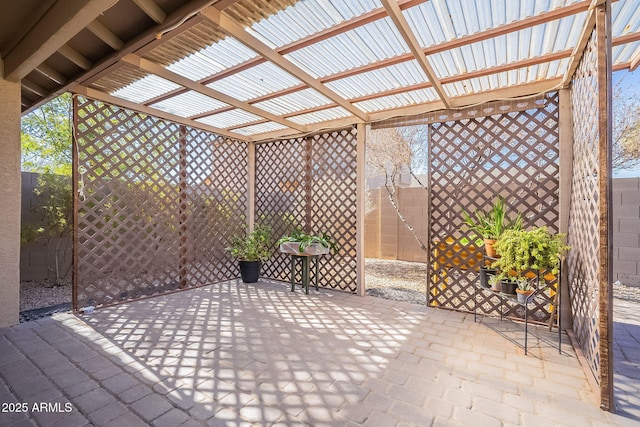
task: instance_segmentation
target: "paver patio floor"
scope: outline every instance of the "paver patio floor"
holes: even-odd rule
[[[562,426],[636,425],[635,421],[601,411],[567,340],[559,356],[555,335],[542,328],[534,332],[539,338],[530,340],[528,357],[521,346],[522,326],[489,318],[475,324],[471,315],[371,297],[361,297],[339,292],[290,293],[286,284],[262,281],[255,285],[233,281],[104,309],[83,317],[64,314],[0,330],[0,402],[27,403],[28,412],[0,412],[0,426],[38,425],[67,427],[89,425],[126,427],[130,426],[339,425],[400,426]],[[34,411],[33,403],[52,403],[42,412]]]

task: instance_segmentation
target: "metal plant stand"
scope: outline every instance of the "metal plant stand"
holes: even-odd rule
[[[515,303],[524,307],[524,318],[525,332],[524,345],[525,355],[528,355],[528,306],[536,297],[544,292],[545,287],[540,287],[540,272],[538,269],[536,276],[536,285],[532,294],[528,295],[524,303],[519,302],[515,295],[510,295],[495,291],[489,288],[485,288],[481,285],[479,272],[474,283],[475,290],[474,295],[474,322],[477,322],[478,299],[477,297],[479,292],[491,292],[499,298],[500,302],[500,320],[503,320],[504,307],[506,304]],[[558,278],[556,294],[553,302],[554,308],[551,313],[552,321],[555,314],[558,320],[558,350],[561,355],[561,326],[560,303],[560,290],[561,288],[560,283],[561,271],[559,271],[557,276]],[[482,265],[486,265],[486,261],[495,261],[495,259],[484,254]],[[550,329],[552,324],[550,321]]]
[[[297,260],[302,262],[302,287],[304,288],[307,295],[309,294],[310,270],[310,265],[311,261],[314,261],[314,281],[315,289],[318,290],[318,283],[319,255],[295,254],[291,254],[291,291],[294,292],[296,283],[295,280],[296,264]]]

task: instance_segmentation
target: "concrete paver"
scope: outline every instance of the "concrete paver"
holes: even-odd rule
[[[614,395],[616,411],[625,416],[637,420],[640,426],[640,304],[616,299],[614,303],[614,329],[613,333],[614,347]]]
[[[637,421],[598,410],[595,396],[566,338],[559,356],[555,336],[541,327],[533,332],[526,357],[522,347],[522,326],[485,317],[475,324],[471,315],[405,303],[323,290],[307,295],[289,292],[286,284],[268,281],[250,284],[233,281],[99,310],[92,315],[80,317],[64,314],[0,330],[0,403],[6,403],[6,411],[0,413],[0,425],[50,425],[143,426],[147,425],[224,426],[242,425],[295,426],[300,425],[365,426],[551,425],[579,420],[585,427],[631,425]],[[631,362],[622,372],[633,376],[638,346],[632,330],[620,341],[616,352]],[[63,405],[44,413],[15,411],[15,404],[40,402]],[[637,383],[623,382],[620,387],[637,393]],[[631,416],[634,403],[629,400],[624,408]]]

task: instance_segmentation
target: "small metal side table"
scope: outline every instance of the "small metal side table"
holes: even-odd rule
[[[291,258],[291,291],[294,292],[296,283],[295,280],[296,264],[297,260],[302,262],[302,285],[307,295],[309,294],[310,270],[310,265],[311,261],[314,261],[314,281],[315,289],[318,290],[318,279],[319,259],[319,255],[295,254],[290,254]]]
[[[495,291],[490,288],[484,288],[481,284],[479,271],[474,284],[475,291],[474,294],[474,322],[477,322],[478,292],[490,292],[495,295],[500,299],[500,320],[503,320],[504,308],[505,304],[513,303],[518,304],[524,307],[524,314],[525,336],[524,342],[525,356],[528,352],[528,306],[537,296],[542,294],[546,288],[540,286],[540,271],[537,270],[535,291],[527,297],[525,303],[520,303],[515,295],[510,295]],[[554,308],[551,314],[551,320],[549,326],[551,330],[554,313],[558,318],[558,346],[559,354],[561,354],[561,333],[560,296],[560,284],[561,270],[557,274],[558,279],[556,293],[552,303]],[[486,265],[486,261],[492,261],[497,259],[484,255],[482,265]]]

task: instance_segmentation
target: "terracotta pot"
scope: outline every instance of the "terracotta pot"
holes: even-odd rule
[[[496,241],[495,239],[490,239],[486,238],[484,239],[485,249],[487,256],[494,258],[497,258],[497,253],[495,250],[494,245]]]

